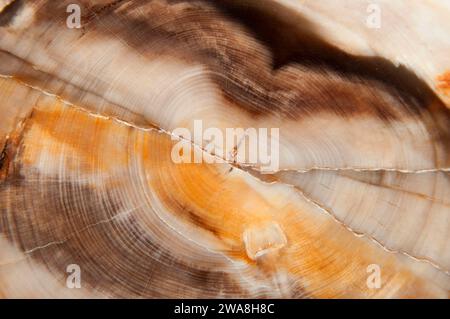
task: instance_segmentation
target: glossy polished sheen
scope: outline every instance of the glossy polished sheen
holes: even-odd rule
[[[0,0],[0,298],[75,298],[449,298],[450,286],[450,102],[449,98],[450,42],[450,3],[446,1],[380,1],[381,27],[369,28],[367,1],[322,1],[270,0],[264,1],[80,0],[81,28],[67,27],[68,6],[72,1]],[[279,128],[279,168],[263,172],[261,163],[237,159],[212,162],[218,155],[207,151],[205,141],[187,140],[196,156],[207,159],[201,163],[175,163],[171,152],[181,137],[173,133],[178,127],[193,130],[195,121],[202,121],[203,128]],[[70,287],[72,265],[80,267],[80,288]],[[373,285],[373,269],[379,270],[379,285]]]

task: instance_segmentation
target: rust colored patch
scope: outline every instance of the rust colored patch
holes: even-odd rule
[[[110,119],[105,117],[90,116],[87,112],[77,108],[65,105],[57,99],[47,98],[41,100],[35,108],[29,121],[24,143],[23,162],[30,164],[38,163],[39,159],[44,153],[52,157],[63,157],[67,169],[74,171],[80,169],[85,172],[104,172],[113,170],[115,166],[109,161],[97,161],[99,154],[106,157],[115,159],[114,165],[121,167],[127,167],[127,157],[121,145],[128,135],[129,127],[117,125]],[[124,137],[119,141],[118,137]]]
[[[12,165],[11,165],[16,155],[22,139],[23,135],[24,121],[18,125],[15,131],[11,132],[10,136],[6,140],[0,154],[0,180],[5,180],[8,176],[11,169],[13,169]]]
[[[439,76],[438,76],[437,80],[438,82],[437,86],[444,94],[449,95],[450,95],[450,71],[448,71],[443,74]]]

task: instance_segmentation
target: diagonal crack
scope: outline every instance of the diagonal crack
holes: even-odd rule
[[[0,78],[7,79],[11,79],[29,88],[36,90],[45,95],[55,98],[64,104],[74,108],[79,111],[86,113],[90,116],[114,121],[114,122],[131,127],[137,130],[148,132],[149,131],[154,131],[160,133],[166,134],[177,140],[188,142],[195,148],[215,158],[220,163],[226,163],[237,168],[252,169],[258,173],[262,172],[261,168],[255,165],[248,163],[237,163],[235,157],[236,154],[230,159],[225,158],[209,152],[205,148],[194,141],[175,134],[168,130],[164,129],[153,123],[149,123],[149,126],[138,125],[111,115],[103,115],[97,112],[92,111],[71,102],[54,93],[45,90],[39,87],[25,82],[11,75],[0,74]],[[339,171],[357,171],[361,172],[368,171],[387,171],[405,173],[417,173],[417,174],[433,172],[450,172],[450,168],[437,168],[416,170],[412,170],[397,168],[386,168],[382,167],[376,168],[354,167],[335,167],[313,166],[305,169],[281,169],[271,172],[264,171],[265,174],[274,174],[283,171],[294,171],[300,173],[305,173],[314,170]]]
[[[333,212],[331,208],[327,208],[321,203],[311,198],[304,193],[299,187],[292,185],[302,197],[328,215],[336,222],[352,233],[357,237],[363,237],[368,239],[374,243],[385,251],[389,253],[396,254],[400,254],[405,256],[415,261],[419,262],[423,262],[429,264],[435,268],[442,272],[448,276],[450,276],[450,271],[443,266],[428,257],[422,256],[415,256],[408,252],[404,250],[400,249],[394,249],[390,248],[374,237],[368,234],[356,231],[336,217],[335,213]]]
[[[367,167],[356,167],[352,166],[346,167],[338,167],[316,166],[312,166],[305,169],[293,169],[289,168],[283,169],[279,169],[273,173],[284,172],[290,172],[305,173],[316,170],[319,171],[321,170],[326,171],[345,171],[368,172],[375,172],[380,171],[395,172],[413,174],[419,174],[435,172],[450,172],[450,167],[435,168],[427,169],[419,169],[415,170],[398,168],[380,167],[373,167],[375,168]]]
[[[185,141],[189,143],[195,148],[212,156],[222,163],[230,164],[231,168],[235,168],[262,183],[271,185],[275,183],[292,187],[297,190],[300,196],[328,215],[337,223],[349,231],[358,238],[365,237],[376,244],[385,251],[390,253],[403,255],[415,261],[424,262],[430,265],[449,276],[450,276],[450,271],[437,263],[424,257],[420,257],[414,256],[403,250],[395,250],[385,246],[375,238],[364,233],[359,233],[338,219],[332,211],[326,208],[320,203],[310,198],[297,186],[277,180],[268,182],[265,178],[260,176],[260,171],[252,165],[238,164],[233,161],[229,161],[215,154],[211,154],[193,141],[177,135],[167,130],[157,127],[144,127],[125,121],[113,116],[106,116],[86,109],[61,98],[56,94],[51,93],[36,86],[31,85],[15,78],[14,76],[4,75],[0,74],[0,78],[12,79],[28,87],[38,91],[46,95],[57,99],[66,105],[72,107],[93,117],[111,120],[121,125],[125,125],[144,132],[154,131],[159,133],[166,134],[176,139]],[[368,171],[395,171],[405,173],[421,173],[439,171],[449,171],[450,168],[412,171],[399,169],[373,168],[369,169],[361,168],[336,168],[316,167],[305,170],[295,170],[298,172],[307,172],[311,170],[331,170],[338,171],[343,170]],[[62,239],[64,240],[51,242],[41,246],[32,249],[25,252],[28,254],[40,249],[45,248],[51,245],[61,244],[65,243],[68,239]],[[111,221],[109,219],[86,227],[92,227],[98,224]],[[292,171],[287,168],[285,171]],[[264,174],[270,176],[273,174]],[[82,231],[88,230],[84,228]]]
[[[0,264],[0,267],[13,264],[24,260],[37,251],[56,245],[60,245],[64,244],[78,235],[90,229],[102,224],[107,224],[117,219],[127,216],[139,207],[137,207],[130,210],[118,213],[110,218],[104,219],[94,223],[86,226],[79,230],[73,232],[68,235],[64,238],[59,240],[55,240],[42,245],[37,246],[33,248],[27,250],[22,252],[27,256],[22,258],[11,261],[5,262]]]
[[[99,221],[88,225],[79,230],[73,232],[66,236],[64,239],[52,241],[43,245],[38,246],[28,250],[24,251],[24,254],[31,254],[39,250],[55,245],[60,245],[65,243],[69,240],[78,235],[90,229],[102,224],[107,224],[115,220],[125,217],[129,216],[132,212],[139,208],[140,207],[135,207],[135,208],[125,211],[116,214],[112,217],[105,219]]]
[[[441,265],[433,260],[428,258],[424,256],[415,256],[406,251],[400,249],[398,250],[390,248],[385,245],[374,237],[362,232],[358,232],[338,218],[331,208],[328,208],[320,202],[311,198],[310,196],[306,195],[302,188],[296,185],[291,184],[277,179],[273,181],[268,181],[263,178],[257,176],[258,173],[246,171],[249,175],[255,178],[261,182],[270,185],[275,183],[285,185],[294,189],[295,189],[298,194],[308,202],[329,216],[337,223],[343,227],[354,235],[359,238],[364,238],[368,239],[374,243],[388,253],[399,254],[403,255],[415,261],[422,262],[429,264],[438,270],[444,273],[448,276],[450,276],[450,270]]]

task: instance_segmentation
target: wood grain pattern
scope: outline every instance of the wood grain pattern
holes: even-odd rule
[[[366,12],[361,0],[348,4],[349,16],[332,19],[331,10],[343,11],[329,2],[274,0],[266,1],[80,0],[82,28],[72,30],[66,26],[66,8],[72,1],[0,1],[0,297],[96,298],[448,298],[450,289],[450,206],[449,197],[450,143],[450,110],[445,91],[449,64],[441,54],[450,50],[445,19],[450,13],[432,1],[425,7],[415,1],[382,2],[383,26],[378,34],[371,33],[358,18]],[[262,174],[262,164],[236,159],[232,162],[176,164],[170,154],[181,137],[171,133],[180,126],[193,130],[195,121],[201,120],[205,128],[280,128],[279,168]],[[82,276],[81,289],[67,289],[67,265],[80,265]],[[396,19],[406,7],[429,24],[436,38],[417,27],[418,20]],[[382,286],[374,290],[367,284],[369,264],[381,267]],[[192,152],[212,159],[204,141],[188,140]],[[402,34],[396,48],[388,44]]]

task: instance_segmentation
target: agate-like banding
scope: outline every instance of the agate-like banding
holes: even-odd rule
[[[450,286],[450,221],[449,182],[450,114],[448,97],[449,7],[439,2],[379,1],[383,14],[382,30],[371,30],[364,25],[365,1],[349,1],[337,7],[332,1],[148,1],[78,1],[82,13],[80,29],[66,27],[68,1],[0,1],[0,297],[232,298],[448,298]],[[197,163],[175,163],[170,154],[179,140],[192,144],[191,154],[207,159],[221,157],[206,150],[206,142],[174,133],[179,128],[194,129],[195,121],[201,121],[203,128],[279,128],[279,166],[268,171],[261,162],[235,158]],[[67,287],[68,265],[78,265],[82,273],[81,288]],[[381,269],[381,285],[374,287],[370,282],[371,269]],[[419,21],[427,21],[427,28],[421,28]]]

